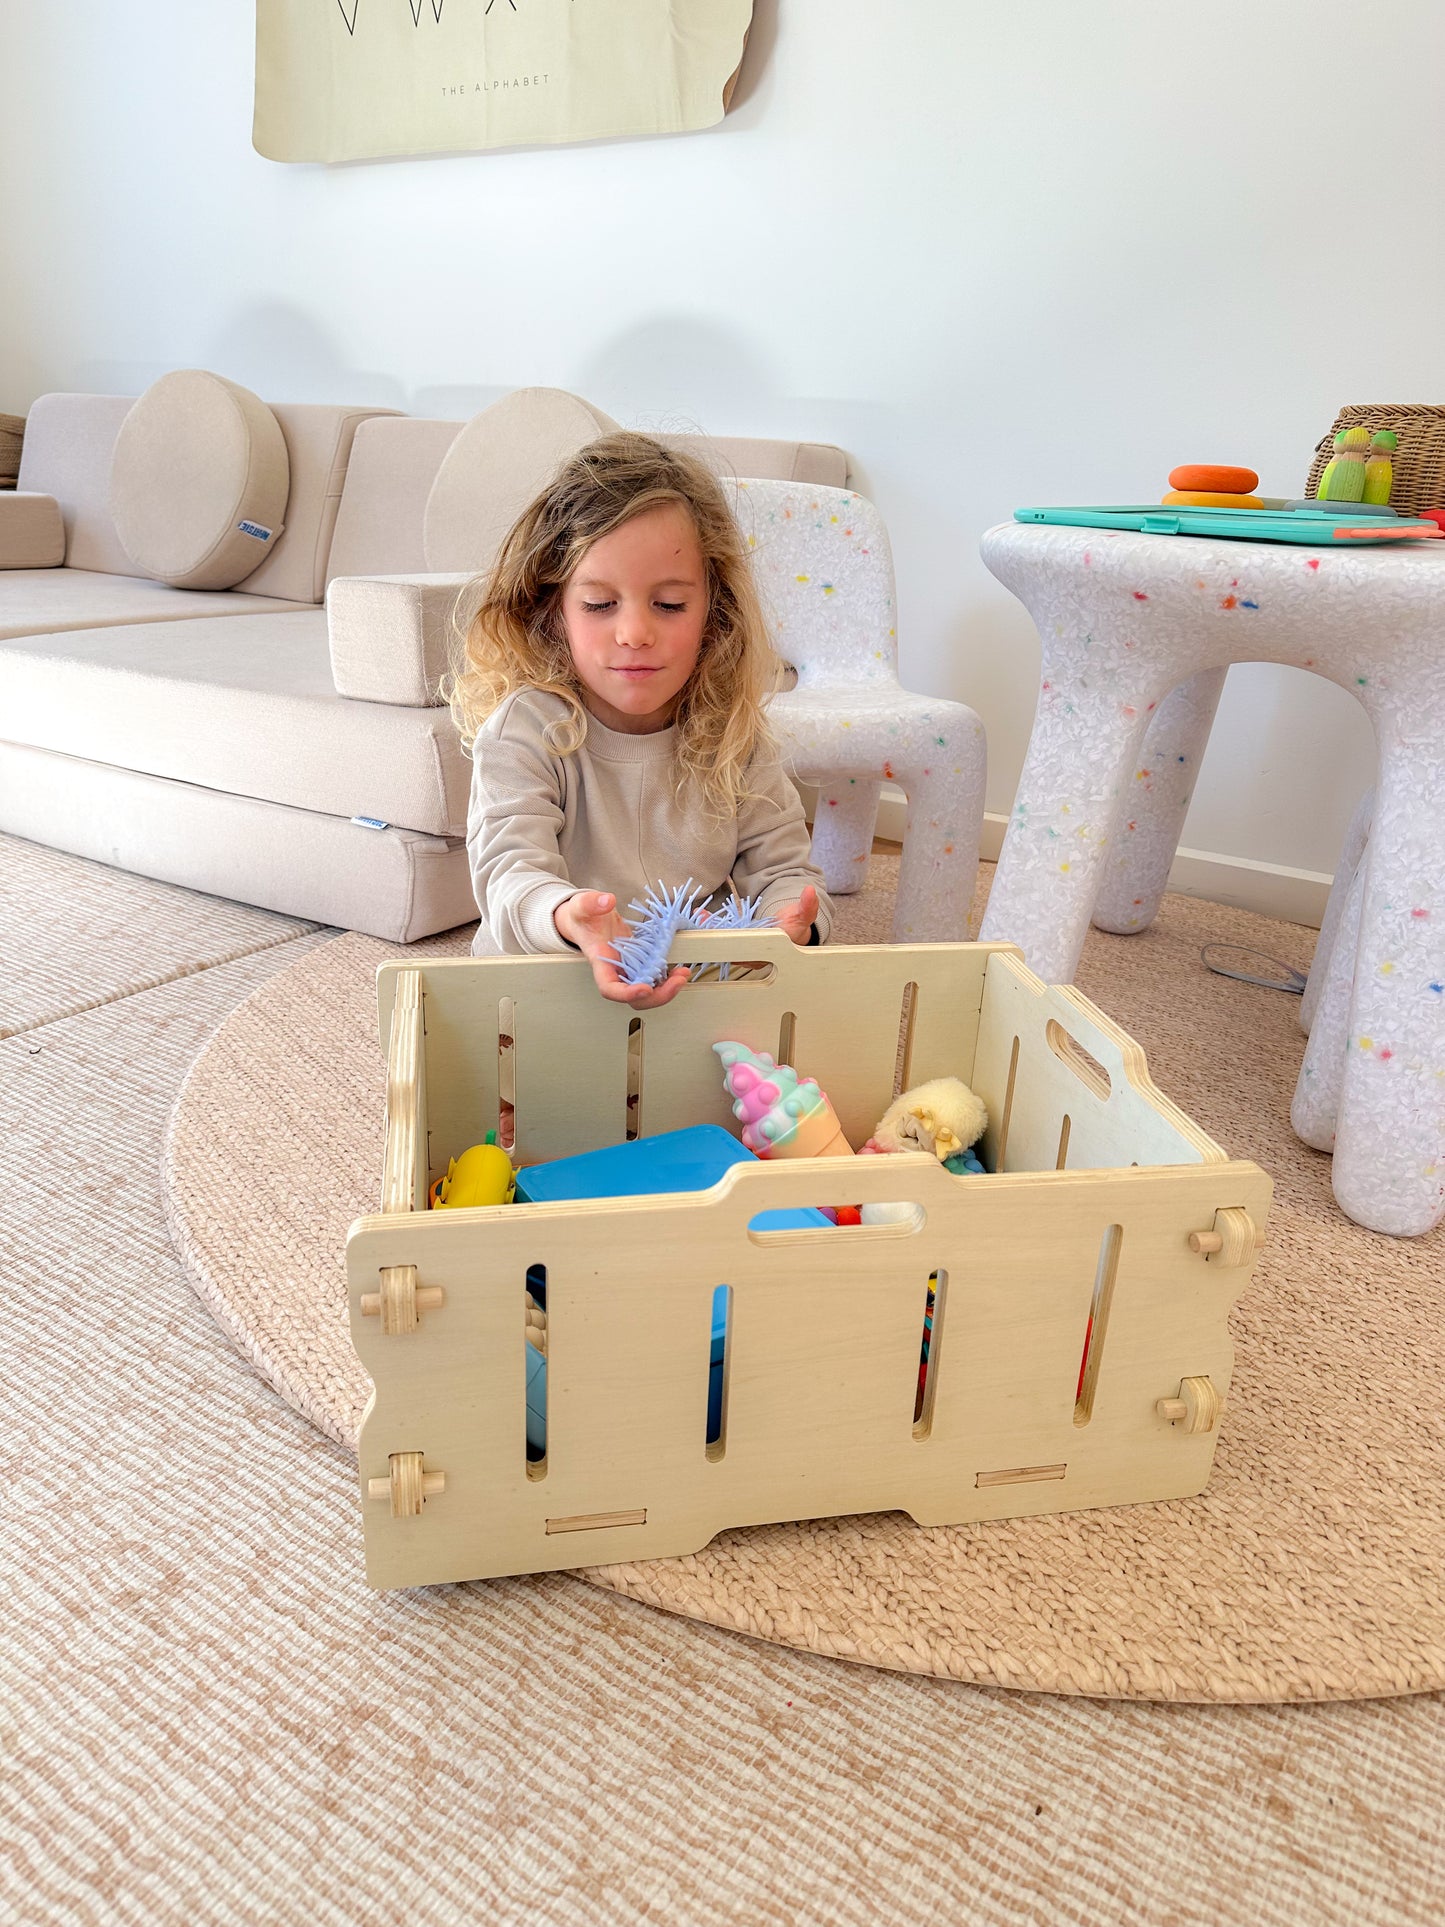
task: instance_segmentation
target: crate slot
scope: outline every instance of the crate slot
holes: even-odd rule
[[[1078,1426],[1087,1425],[1093,1415],[1096,1389],[1106,1340],[1109,1317],[1112,1306],[1123,1236],[1122,1226],[1116,1223],[1107,1227],[1101,1240],[1076,1392],[1074,1422]]]
[[[782,1013],[779,1026],[778,1047],[775,1058],[776,1063],[796,1068],[794,1056],[796,1029],[796,1016],[793,1011],[787,1010]]]
[[[728,1402],[733,1334],[734,1294],[731,1285],[716,1286],[709,1305],[709,1365],[707,1387],[705,1440],[705,1456],[712,1462],[721,1461],[726,1455]],[[715,1336],[720,1324],[722,1333],[720,1360],[714,1356],[718,1348]]]
[[[629,1022],[628,1035],[624,1132],[626,1141],[633,1141],[641,1134],[644,1042],[644,1023],[640,1015],[634,1015]]]
[[[914,1040],[918,1014],[919,987],[916,981],[910,981],[904,985],[900,1005],[898,1049],[892,1094],[895,1098],[910,1087]]]
[[[1012,1485],[1033,1484],[1061,1481],[1066,1477],[1068,1463],[1057,1463],[978,1472],[975,1478],[975,1489],[983,1489]]]
[[[992,1169],[1000,1173],[1008,1169],[1007,1160],[1008,1141],[1014,1101],[1021,1040],[1016,1034],[1013,1038],[1008,1067],[1006,1087],[997,1128],[997,1146]]]
[[[647,1517],[646,1507],[631,1510],[593,1513],[545,1519],[545,1531],[547,1535],[645,1525]]]
[[[1062,1170],[1066,1168],[1067,1156],[1072,1126],[1070,1115],[1066,1112],[1062,1118],[1055,1163],[1055,1170]]]
[[[940,1269],[931,1274],[926,1290],[922,1347],[913,1419],[913,1437],[926,1440],[931,1434],[935,1405],[947,1298],[948,1272]]]
[[[516,1010],[513,998],[504,997],[499,1000],[497,1016],[497,1079],[498,1101],[497,1139],[499,1146],[510,1154],[516,1146],[516,1119],[515,1108],[516,1086]]]
[[[550,1320],[548,1308],[547,1273],[545,1265],[527,1266],[524,1287],[524,1441],[527,1476],[535,1481],[545,1478],[548,1470],[547,1447],[548,1410],[546,1402]]]

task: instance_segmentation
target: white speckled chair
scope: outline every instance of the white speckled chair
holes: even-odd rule
[[[907,794],[909,806],[893,932],[894,941],[958,941],[967,937],[983,809],[987,750],[982,722],[966,704],[909,693],[898,682],[893,570],[886,528],[870,502],[845,489],[756,480],[737,483],[737,514],[747,539],[778,652],[796,673],[796,686],[774,695],[768,712],[785,754],[800,780],[819,786],[812,852],[833,894],[858,890],[865,876],[882,782],[894,782]]]

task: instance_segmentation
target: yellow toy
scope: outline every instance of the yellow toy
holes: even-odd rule
[[[989,1121],[986,1107],[976,1094],[956,1076],[932,1079],[902,1094],[889,1106],[863,1150],[872,1153],[931,1151],[941,1163],[961,1153],[983,1135]]]
[[[471,1146],[459,1157],[449,1161],[447,1172],[433,1183],[428,1194],[431,1208],[459,1208],[512,1203],[515,1186],[515,1172],[507,1155],[496,1143],[496,1132],[488,1132],[485,1143]]]

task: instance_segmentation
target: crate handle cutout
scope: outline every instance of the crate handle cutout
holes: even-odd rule
[[[924,1206],[904,1201],[886,1207],[902,1214],[896,1221],[876,1224],[828,1224],[777,1229],[756,1229],[759,1219],[769,1213],[760,1211],[749,1220],[747,1230],[749,1241],[758,1247],[807,1246],[826,1241],[847,1241],[848,1249],[862,1241],[874,1242],[915,1236],[923,1230],[928,1219]]]
[[[524,1405],[523,1442],[527,1476],[534,1481],[546,1478],[548,1469],[548,1334],[549,1326],[547,1272],[545,1265],[534,1264],[527,1267],[524,1288],[524,1328],[522,1393]]]
[[[1107,1101],[1112,1091],[1112,1081],[1106,1068],[1056,1020],[1051,1018],[1046,1024],[1046,1039],[1053,1052],[1097,1098]]]
[[[1091,1420],[1122,1244],[1122,1226],[1116,1223],[1108,1226],[1102,1236],[1076,1391],[1074,1424],[1082,1426]]]
[[[913,1434],[915,1439],[924,1440],[930,1436],[934,1414],[947,1294],[948,1272],[940,1268],[930,1276],[926,1292],[919,1378],[914,1405]]]
[[[705,1457],[712,1462],[722,1461],[726,1452],[728,1400],[731,1371],[734,1307],[734,1292],[730,1285],[717,1286],[709,1303],[709,1369],[708,1373],[705,1434]],[[712,1335],[719,1322],[719,1308],[722,1314],[722,1353],[719,1362],[711,1358]]]
[[[1067,1155],[1071,1132],[1071,1119],[1068,1113],[1063,1114],[1056,1157],[1055,1169],[1060,1171],[1066,1168]]]
[[[771,983],[777,974],[775,966],[771,961],[744,957],[713,960],[696,967],[700,973],[688,987],[694,990],[713,990],[742,987],[755,988]]]

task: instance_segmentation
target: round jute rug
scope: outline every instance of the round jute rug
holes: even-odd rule
[[[1445,1235],[1399,1242],[1362,1231],[1340,1216],[1329,1193],[1329,1161],[1293,1138],[1287,1111],[1303,1043],[1296,999],[1210,975],[1197,959],[1203,941],[1242,942],[1304,965],[1314,933],[1215,905],[1171,896],[1152,930],[1126,939],[1091,933],[1079,985],[1144,1045],[1156,1082],[1234,1154],[1255,1158],[1277,1179],[1269,1242],[1235,1318],[1236,1373],[1209,1490],[1183,1502],[927,1530],[894,1513],[727,1532],[694,1556],[587,1570],[583,1578],[669,1611],[838,1658],[997,1686],[1117,1697],[1254,1702],[1382,1696],[1445,1686],[1445,1315]],[[348,1342],[342,1252],[350,1219],[376,1208],[384,1074],[375,1033],[374,968],[384,957],[464,954],[469,930],[406,950],[352,934],[313,949],[232,1013],[197,1059],[178,1098],[165,1149],[164,1183],[172,1237],[195,1287],[261,1374],[331,1439],[352,1447],[369,1386]],[[839,941],[884,939],[897,860],[875,856],[867,890],[843,902]]]

